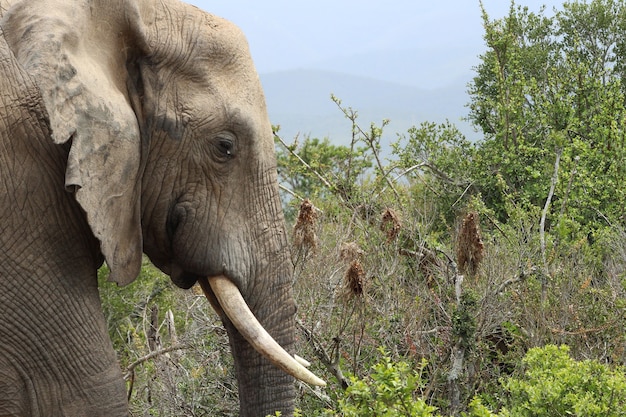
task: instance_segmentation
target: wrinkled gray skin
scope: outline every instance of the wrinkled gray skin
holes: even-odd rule
[[[187,289],[200,277],[223,274],[235,282],[260,322],[283,347],[292,351],[295,307],[291,291],[291,266],[278,191],[272,134],[260,85],[243,36],[232,24],[175,0],[25,0],[0,0],[0,327],[0,416],[127,416],[125,385],[107,332],[97,289],[96,271],[105,259],[111,269],[111,279],[124,286],[137,277],[143,252],[179,286]],[[253,351],[225,318],[239,381],[241,416],[264,416],[277,410],[292,416],[294,393],[293,379]]]

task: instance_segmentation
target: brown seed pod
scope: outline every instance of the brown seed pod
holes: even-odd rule
[[[347,299],[353,298],[357,298],[362,296],[364,292],[365,278],[365,272],[359,260],[355,260],[351,262],[351,263],[345,274],[344,279],[344,293]]]
[[[479,225],[478,214],[474,212],[469,212],[463,220],[457,241],[457,261],[459,272],[473,276],[477,273],[484,255],[484,245],[481,236]]]
[[[316,222],[318,215],[314,206],[307,198],[301,204],[297,220],[294,229],[294,236],[293,243],[296,248],[301,249],[308,249],[314,251],[317,247],[317,237],[315,231]]]
[[[390,208],[386,208],[382,215],[380,229],[386,234],[388,243],[394,240],[398,237],[401,229],[401,224],[398,216],[394,210]]]

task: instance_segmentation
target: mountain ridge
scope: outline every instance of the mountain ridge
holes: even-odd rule
[[[351,108],[358,112],[358,120],[362,128],[369,128],[371,122],[380,125],[383,119],[389,119],[390,123],[384,131],[394,136],[404,133],[411,127],[426,121],[441,123],[447,119],[454,123],[468,137],[473,134],[473,129],[461,119],[468,113],[465,105],[469,100],[465,91],[465,82],[460,81],[447,86],[428,89],[393,81],[381,80],[365,76],[325,70],[309,69],[296,69],[284,71],[259,74],[264,88],[271,122],[281,126],[281,137],[286,140],[297,135],[308,135],[320,138],[327,137],[336,144],[349,142],[351,135],[351,125],[337,106],[330,98],[332,94],[341,100],[342,106]]]

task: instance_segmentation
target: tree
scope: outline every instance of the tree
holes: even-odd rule
[[[352,150],[346,146],[332,144],[328,138],[321,140],[317,138],[306,137],[301,142],[296,139],[293,143],[277,147],[277,156],[280,182],[284,184],[295,194],[304,197],[324,198],[330,194],[338,193],[346,195],[352,187],[355,182],[371,164],[370,159],[365,156],[365,149]]]
[[[543,348],[531,348],[523,360],[525,371],[521,378],[510,377],[502,382],[507,393],[504,406],[497,415],[491,413],[477,397],[472,401],[470,417],[508,417],[512,416],[533,417],[566,416],[564,415],[615,417],[626,415],[626,379],[622,369],[611,369],[606,365],[594,360],[577,361],[571,358],[567,346],[548,345]]]
[[[472,185],[471,170],[471,165],[476,148],[450,121],[440,124],[425,122],[419,126],[410,128],[406,135],[402,135],[397,142],[392,144],[393,154],[398,157],[397,168],[410,186],[412,198],[421,198],[430,200],[449,225],[457,216],[458,210],[466,205],[459,203],[471,195],[470,189]]]
[[[626,8],[622,0],[595,0],[587,4],[577,2],[567,3],[552,17],[545,16],[543,10],[536,14],[512,2],[508,16],[492,22],[483,8],[483,19],[487,50],[482,56],[469,90],[471,99],[469,119],[484,133],[484,140],[478,144],[473,166],[473,179],[487,206],[495,210],[501,221],[506,221],[508,214],[507,204],[542,207],[547,197],[556,154],[561,155],[557,186],[549,216],[549,224],[563,226],[569,224],[586,232],[621,217],[626,195],[623,187],[626,152],[624,145],[626,108],[622,77],[625,68],[619,53],[624,50],[624,18]]]

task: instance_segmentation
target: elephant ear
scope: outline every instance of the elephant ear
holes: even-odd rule
[[[142,169],[141,137],[136,115],[131,105],[126,84],[126,59],[128,34],[122,29],[117,31],[104,23],[92,21],[88,8],[61,6],[60,10],[27,8],[22,17],[17,9],[4,24],[10,26],[12,45],[15,55],[40,88],[49,117],[54,143],[69,145],[65,182],[66,189],[73,194],[86,213],[88,222],[95,236],[100,240],[102,252],[110,269],[110,280],[124,286],[133,281],[139,273],[142,256],[142,238],[140,212],[140,189]],[[95,31],[95,27],[106,27],[109,32],[100,34]]]

